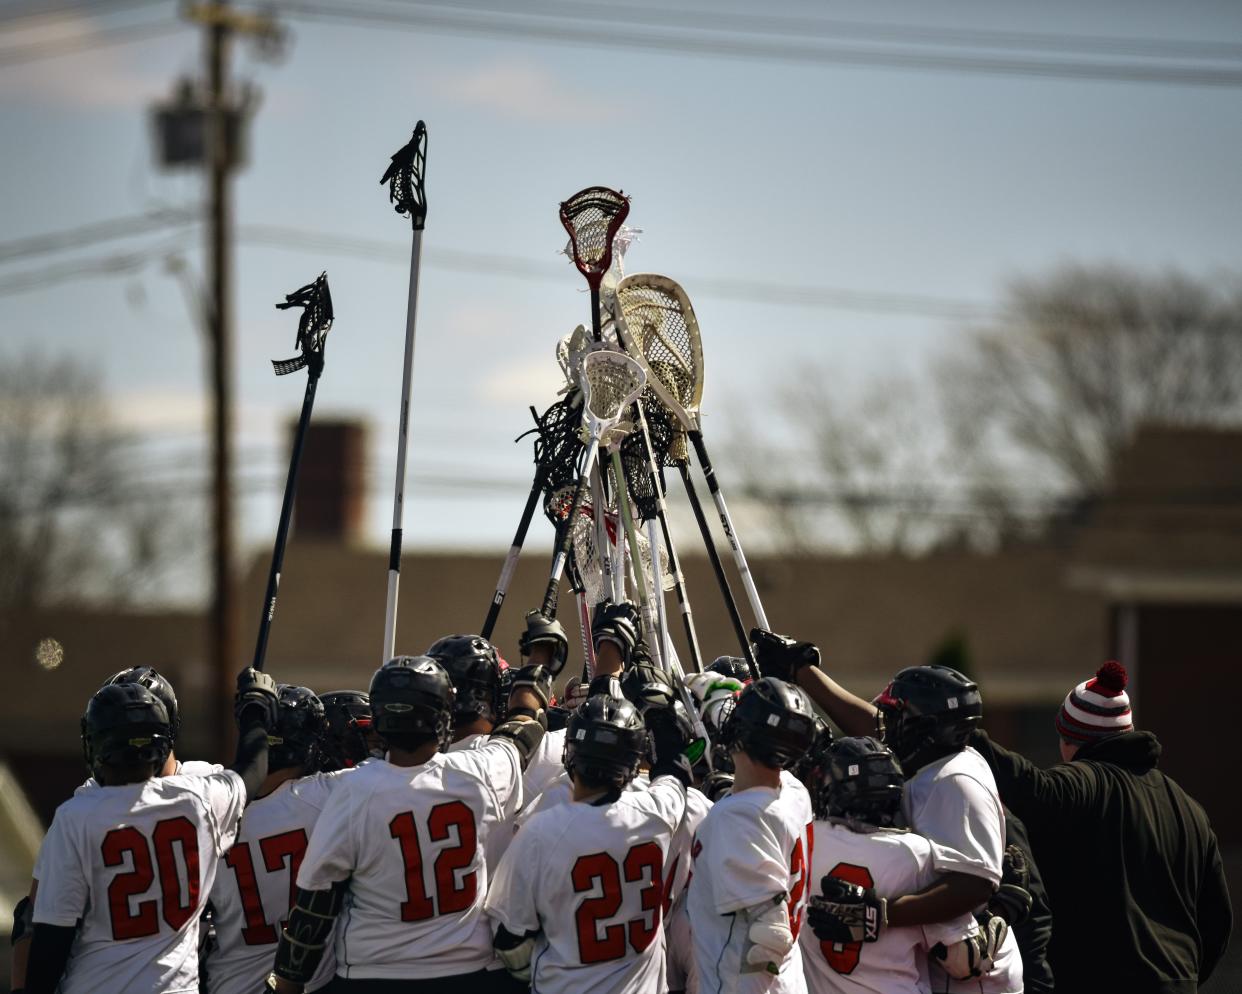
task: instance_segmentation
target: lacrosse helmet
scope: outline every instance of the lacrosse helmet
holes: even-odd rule
[[[505,704],[501,666],[496,649],[490,642],[478,635],[456,634],[440,638],[427,649],[425,654],[440,663],[448,675],[456,691],[452,714],[454,725],[467,725],[480,718],[493,722],[502,720]]]
[[[180,730],[180,719],[177,699],[174,688],[168,679],[158,672],[155,668],[148,665],[141,665],[127,668],[114,674],[105,681],[105,685],[136,683],[145,687],[163,703],[170,722],[170,737],[175,742]]]
[[[387,741],[391,736],[436,739],[442,748],[446,748],[451,735],[451,716],[455,693],[452,682],[440,663],[428,656],[399,656],[391,659],[375,672],[370,683],[369,694],[374,732]]]
[[[356,766],[368,758],[370,751],[367,736],[371,729],[372,719],[369,695],[363,691],[351,690],[338,690],[320,695],[320,700],[324,707],[327,728],[322,745],[324,770],[334,770]]]
[[[789,767],[802,757],[814,742],[816,733],[815,716],[810,701],[799,687],[776,678],[766,677],[754,682],[745,688],[723,717],[719,740],[728,750],[739,750],[758,762],[771,767]]]
[[[926,665],[902,669],[873,702],[883,716],[885,731],[884,740],[907,772],[912,773],[934,759],[963,750],[971,732],[982,719],[982,700],[977,685],[958,671],[943,665]]]
[[[817,817],[849,819],[877,827],[893,827],[901,825],[904,779],[900,766],[890,749],[876,739],[869,737],[845,737],[832,742],[826,753],[827,762],[819,771],[811,787],[812,806]]]
[[[283,684],[277,687],[277,718],[275,726],[268,734],[269,749],[268,756],[269,771],[301,766],[310,771],[319,762],[328,726],[324,706],[318,697],[307,687]]]
[[[590,697],[570,715],[567,726],[563,764],[568,773],[579,775],[587,783],[621,789],[633,780],[649,750],[649,736],[638,710],[629,701],[604,694],[598,694]]]
[[[110,765],[133,767],[151,764],[153,776],[162,769],[172,750],[171,724],[164,703],[142,683],[105,684],[91,697],[81,721],[81,737],[85,762],[92,775],[102,782],[100,774],[103,767]]]

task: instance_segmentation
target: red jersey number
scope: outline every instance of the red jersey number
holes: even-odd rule
[[[124,866],[128,854],[130,869],[116,875],[108,886],[107,895],[113,938],[119,941],[158,934],[160,917],[173,929],[178,930],[198,912],[200,879],[197,830],[188,817],[179,816],[158,822],[150,840],[132,825],[108,831],[101,845],[104,867]],[[147,893],[158,876],[160,895],[131,905],[132,900]],[[184,893],[181,883],[182,875],[186,882]]]
[[[788,905],[788,915],[793,939],[797,941],[802,923],[805,904],[804,899],[806,892],[808,875],[813,854],[814,838],[813,823],[808,823],[806,830],[806,849],[804,853],[802,838],[797,839],[791,855],[790,864],[791,890]]]
[[[636,954],[647,949],[659,931],[664,890],[662,875],[664,853],[654,841],[636,845],[629,850],[620,866],[611,854],[604,852],[580,856],[570,873],[574,893],[589,893],[599,887],[599,895],[584,899],[575,912],[580,960],[583,965],[621,959],[627,954],[627,942]],[[628,884],[645,883],[639,892],[642,914],[624,923],[613,923],[600,928],[600,923],[616,916],[623,901],[622,878]]]
[[[471,865],[477,851],[477,827],[472,810],[460,800],[435,805],[429,813],[427,831],[431,842],[443,842],[455,837],[455,844],[441,850],[434,863],[433,872],[436,889],[435,900],[428,896],[424,879],[422,850],[414,814],[408,811],[397,815],[390,821],[390,835],[399,842],[404,863],[407,897],[400,907],[402,920],[407,922],[422,921],[438,915],[464,911],[473,905],[477,896],[477,873],[472,870],[458,877],[458,873]]]
[[[863,944],[858,942],[836,943],[820,941],[820,949],[830,967],[839,974],[847,975],[853,972],[858,965]],[[838,863],[827,875],[861,887],[870,888],[874,886],[874,880],[869,870],[865,867],[848,863]]]
[[[234,872],[245,920],[241,933],[246,945],[274,945],[278,938],[277,929],[268,923],[260,895],[250,843],[242,842],[234,845],[225,856],[226,865]],[[278,872],[288,866],[288,902],[281,910],[281,927],[296,895],[296,877],[308,844],[307,831],[299,829],[262,838],[258,843],[264,869],[270,873]]]

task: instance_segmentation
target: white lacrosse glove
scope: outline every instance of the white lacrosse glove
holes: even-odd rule
[[[779,973],[780,966],[793,947],[794,941],[783,894],[771,904],[746,910],[741,913],[748,925],[747,942],[742,969],[743,973],[758,972]]]

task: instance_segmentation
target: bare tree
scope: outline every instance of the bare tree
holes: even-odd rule
[[[28,357],[0,361],[0,550],[0,610],[19,610],[79,600],[130,601],[159,586],[161,571],[176,554],[168,535],[173,519],[170,503],[152,499],[125,453],[133,448],[111,420],[96,376],[75,361]]]
[[[917,552],[933,546],[965,543],[974,546],[1039,534],[1060,509],[1107,486],[1113,461],[1141,424],[1214,425],[1242,423],[1242,289],[1235,280],[1221,285],[1175,273],[1154,276],[1112,266],[1066,266],[1040,277],[1013,282],[992,322],[964,331],[919,378],[876,377],[846,394],[824,388],[845,378],[818,371],[799,386],[782,385],[780,402],[789,418],[783,436],[791,446],[780,454],[748,437],[735,446],[735,456],[757,505],[767,509],[771,532],[789,549],[815,545],[870,552]]]
[[[1141,424],[1203,425],[1237,423],[1242,417],[1242,294],[1236,282],[1221,286],[1176,273],[1151,276],[1112,266],[1067,266],[1039,279],[1016,281],[1010,286],[1003,311],[992,324],[972,331],[937,367],[943,413],[952,442],[979,494],[1001,506],[1012,506],[1023,489],[1032,487],[1076,497],[1098,492],[1108,480],[1113,460]]]

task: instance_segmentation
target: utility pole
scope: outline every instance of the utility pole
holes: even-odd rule
[[[234,546],[233,457],[232,197],[231,179],[244,160],[245,128],[255,97],[250,87],[236,93],[228,72],[233,35],[251,36],[271,53],[280,50],[284,37],[273,20],[265,15],[234,11],[227,0],[210,0],[183,8],[184,17],[204,28],[204,79],[201,85],[182,80],[173,102],[155,110],[164,166],[199,166],[205,169],[207,201],[203,322],[209,348],[210,381],[212,397],[212,590],[208,629],[208,684],[212,717],[212,736],[218,757],[228,756],[233,735],[232,702],[236,675],[241,667],[237,635],[236,559]]]

